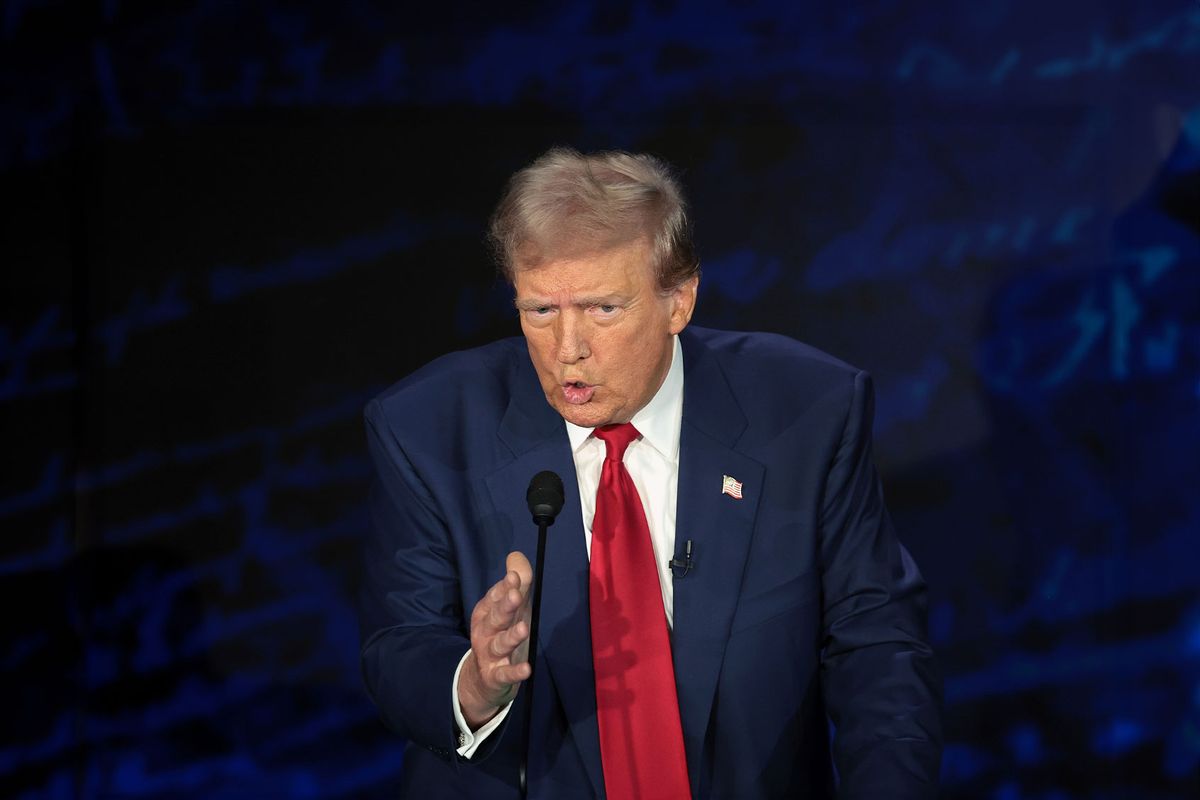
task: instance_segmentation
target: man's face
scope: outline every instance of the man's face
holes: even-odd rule
[[[642,240],[591,255],[548,262],[539,266],[515,271],[516,303],[529,352],[548,402],[567,421],[586,428],[629,421],[656,393],[669,370],[673,348],[672,336],[682,330],[690,319],[695,303],[698,279],[694,277],[667,295],[661,294],[652,271],[650,243]]]

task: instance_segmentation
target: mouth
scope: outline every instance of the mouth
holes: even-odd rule
[[[574,405],[581,405],[590,401],[595,391],[595,386],[586,383],[582,381],[571,381],[562,384],[562,388],[564,400],[569,404]]]

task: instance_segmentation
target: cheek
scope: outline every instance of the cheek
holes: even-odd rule
[[[552,337],[547,336],[545,330],[527,328],[523,326],[528,351],[537,371],[542,374],[554,361],[554,354]]]
[[[637,383],[642,374],[653,370],[653,366],[647,361],[650,357],[650,348],[646,336],[618,336],[609,341],[603,349],[606,360],[604,365],[611,378],[624,385]]]

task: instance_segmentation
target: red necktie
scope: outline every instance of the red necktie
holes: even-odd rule
[[[622,459],[628,445],[640,435],[631,423],[598,427],[594,435],[605,442],[607,450],[598,488],[592,534],[589,589],[590,619],[601,752],[607,798],[611,800],[681,800],[691,797],[665,612],[650,534],[639,495]]]

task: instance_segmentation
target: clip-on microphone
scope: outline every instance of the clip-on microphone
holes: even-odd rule
[[[693,551],[693,543],[690,539],[686,541],[684,557],[682,559],[677,555],[670,560],[668,564],[675,579],[682,579],[691,571],[694,565],[692,557]]]

